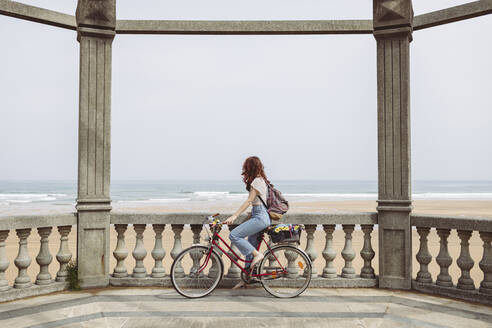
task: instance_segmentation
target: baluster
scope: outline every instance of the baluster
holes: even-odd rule
[[[458,279],[457,288],[461,289],[470,290],[474,290],[475,288],[473,280],[470,275],[470,271],[474,264],[474,262],[470,255],[469,248],[469,240],[472,234],[472,231],[457,230],[457,232],[459,237],[461,241],[461,248],[460,255],[457,261],[457,265],[461,270],[461,277]]]
[[[428,249],[428,240],[427,238],[430,231],[430,227],[417,227],[417,231],[420,237],[420,241],[419,250],[417,254],[416,253],[416,258],[420,265],[420,269],[417,274],[416,281],[424,283],[432,283],[432,277],[428,269],[428,265],[431,261],[432,257]]]
[[[306,248],[305,250],[308,255],[313,263],[312,268],[312,276],[314,277],[317,273],[317,271],[314,265],[314,260],[318,257],[316,249],[314,246],[314,232],[316,231],[317,225],[305,225],[305,229],[307,234],[307,241]],[[303,275],[305,276],[307,275],[307,271],[305,271]]]
[[[231,263],[228,272],[226,276],[229,278],[240,278],[241,274],[241,270],[231,261],[230,260]],[[239,256],[241,256],[241,254],[238,249],[235,245],[231,243],[231,247],[234,252]],[[229,231],[231,231],[238,226],[236,225],[229,225]],[[228,251],[228,254],[233,258],[235,258],[234,253],[233,255],[231,251]]]
[[[181,253],[182,249],[181,234],[183,230],[184,225],[180,224],[172,224],[171,226],[172,230],[174,233],[174,243],[173,247],[171,251],[171,256],[173,260]],[[175,270],[175,276],[178,277],[183,277],[185,276],[183,267],[182,266],[180,262],[179,261],[176,265]]]
[[[199,270],[200,266],[200,261],[203,255],[203,253],[199,251],[197,252],[193,252],[191,255],[193,261],[193,265],[189,273],[193,272],[197,272]],[[200,234],[203,227],[201,224],[191,224],[191,229],[193,233],[193,244],[200,244]],[[202,276],[205,274],[201,271],[200,276]]]
[[[40,249],[35,261],[39,264],[40,268],[39,274],[37,275],[36,282],[37,285],[46,285],[52,283],[51,275],[48,268],[52,260],[53,259],[49,249],[49,242],[48,238],[52,231],[52,227],[44,227],[40,228],[37,228],[40,239]]]
[[[5,276],[5,272],[9,266],[9,262],[8,258],[6,254],[5,245],[5,240],[7,239],[9,232],[9,230],[2,230],[4,231],[0,231],[0,292],[5,291],[9,289],[8,283]]]
[[[372,279],[375,278],[374,270],[372,266],[371,262],[375,255],[375,253],[372,247],[371,240],[371,234],[373,230],[373,225],[371,224],[369,225],[361,225],[361,228],[364,233],[364,242],[363,247],[360,253],[364,261],[364,265],[361,271],[360,277],[364,278],[368,278]]]
[[[336,257],[336,252],[333,247],[333,233],[335,229],[335,224],[330,224],[328,225],[322,225],[325,232],[325,239],[326,237],[325,247],[322,254],[326,262],[326,264],[323,270],[322,277],[327,278],[337,278],[336,270],[334,266],[333,262]]]
[[[58,226],[57,228],[60,235],[60,244],[58,252],[56,258],[60,265],[59,269],[56,276],[56,281],[63,282],[67,280],[68,273],[67,270],[67,266],[72,257],[72,255],[68,247],[68,236],[73,226]]]
[[[448,269],[452,262],[452,258],[449,254],[448,247],[448,238],[450,234],[450,229],[436,229],[438,234],[440,238],[440,250],[436,260],[440,267],[440,273],[437,278],[436,283],[437,285],[450,287],[453,286],[452,279],[448,272]]]
[[[201,224],[193,224],[189,226],[191,226],[191,229],[193,233],[193,240],[192,244],[195,245],[199,245],[201,241],[201,235],[200,235],[203,228],[203,225]]]
[[[15,278],[14,288],[27,288],[31,286],[31,281],[27,273],[27,269],[31,263],[31,259],[28,253],[27,244],[27,238],[29,237],[31,230],[30,228],[26,229],[17,229],[16,233],[19,239],[19,247],[18,254],[14,262],[18,270],[18,275],[16,279]]]
[[[153,229],[155,233],[155,243],[154,248],[151,253],[152,256],[155,262],[152,272],[151,277],[156,278],[165,277],[165,270],[162,261],[166,253],[163,247],[162,242],[162,233],[165,228],[165,224],[153,224]]]
[[[270,255],[269,254],[267,258],[268,260],[268,266],[269,268],[265,271],[269,273],[274,271],[273,267],[275,267],[277,262],[276,263],[275,257],[271,254],[273,253],[269,253]],[[270,248],[274,245],[272,241],[272,239],[269,235],[268,242],[268,244]]]
[[[136,262],[133,271],[132,277],[137,278],[144,278],[148,275],[144,266],[143,261],[147,255],[147,251],[145,249],[143,241],[143,233],[146,228],[146,224],[134,224],[133,227],[136,234],[136,242],[135,247],[132,254]]]
[[[290,251],[285,251],[285,256],[288,261],[287,270],[287,278],[295,279],[299,277],[298,267],[295,262],[298,256],[298,254],[294,252]],[[288,243],[291,245],[295,247],[295,243]]]
[[[492,294],[492,249],[491,245],[492,239],[492,232],[480,232],[480,236],[483,242],[483,255],[482,259],[479,264],[480,267],[484,274],[484,278],[480,285],[479,291],[488,294]]]
[[[114,226],[117,233],[117,244],[115,249],[112,253],[117,261],[116,267],[114,268],[113,277],[119,278],[128,277],[128,272],[124,262],[128,255],[128,251],[125,245],[125,233],[127,229],[128,224],[115,224]]]
[[[212,265],[208,273],[208,277],[213,278],[217,277],[217,276],[219,272],[219,266],[220,264],[216,261],[214,257],[211,257],[212,261]],[[216,247],[214,247],[214,252],[215,250],[219,258],[222,258],[222,252]]]
[[[343,230],[345,233],[345,244],[341,254],[345,261],[345,265],[342,270],[342,278],[355,278],[355,270],[352,265],[352,262],[355,257],[355,252],[352,246],[352,233],[354,230],[355,225],[343,225]]]

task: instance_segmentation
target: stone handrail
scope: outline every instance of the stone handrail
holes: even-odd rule
[[[411,287],[419,291],[472,301],[492,304],[492,218],[475,217],[447,216],[411,215],[411,225],[415,226],[420,238],[420,246],[415,258],[421,267]],[[474,231],[477,231],[483,244],[483,254],[479,266],[483,273],[484,277],[478,289],[475,288],[475,282],[470,275],[470,271],[474,266],[474,261],[470,255],[469,242]],[[453,261],[449,252],[448,241],[452,229],[456,229],[460,242],[461,250],[456,262],[461,271],[461,275],[457,280],[457,284],[453,284],[453,278],[448,271]],[[428,236],[431,229],[435,229],[440,240],[440,248],[436,261],[440,268],[440,272],[435,281],[427,268],[433,259],[428,248]]]
[[[68,213],[66,214],[42,215],[31,215],[9,216],[0,216],[0,231],[5,230],[25,229],[45,227],[50,227],[57,226],[68,225],[72,226],[77,224],[77,213]]]
[[[483,217],[461,216],[451,216],[429,215],[417,215],[413,214],[411,217],[411,222],[413,226],[422,227],[428,227],[450,229],[468,230],[473,231],[492,232],[492,218]]]
[[[425,215],[411,215],[411,222],[420,237],[420,246],[415,258],[420,267],[412,286],[415,290],[483,303],[492,304],[492,218]],[[68,249],[68,236],[73,226],[77,224],[77,213],[50,215],[0,216],[0,301],[4,301],[66,289],[67,265],[73,255]],[[191,227],[190,236],[194,243],[207,242],[202,238],[203,220],[211,213],[122,213],[112,212],[109,220],[118,234],[116,245],[111,246],[116,264],[111,271],[110,284],[116,286],[172,286],[162,260],[167,256],[167,261],[174,259],[184,247],[182,237],[187,227]],[[378,222],[377,213],[300,213],[285,215],[283,223],[304,223],[306,232],[303,236],[303,247],[314,263],[312,287],[378,287],[378,280],[371,262],[376,255],[371,242],[371,234]],[[469,239],[476,230],[483,243],[483,255],[479,264],[484,276],[477,289],[469,273],[475,264],[469,253]],[[19,271],[11,287],[4,274],[10,264],[6,255],[5,241],[13,229],[18,239],[18,254],[13,262]],[[456,261],[461,274],[455,286],[448,269],[453,261],[448,248],[448,238],[454,228],[461,241],[461,252]],[[435,228],[440,239],[440,251],[435,260],[441,269],[439,275],[433,279],[427,267],[432,260],[428,247],[428,233]],[[39,250],[36,261],[40,267],[34,280],[26,274],[33,261],[28,253],[27,239],[35,228],[39,236]],[[55,226],[61,237],[56,257],[60,267],[55,277],[50,276],[48,268],[54,257],[48,249],[48,239]],[[357,256],[352,244],[352,236],[357,225],[361,227],[363,244],[359,257],[365,262],[358,273],[352,263]],[[124,262],[130,253],[126,246],[125,234],[131,224],[135,233],[135,244],[131,255],[136,262],[129,272]],[[224,262],[228,265],[222,286],[230,286],[240,278],[240,269],[230,265],[228,259],[223,256]],[[171,249],[165,250],[162,235],[167,226],[172,230],[174,242]],[[146,249],[144,242],[144,232],[150,224],[154,233],[153,249]],[[337,249],[333,237],[337,226],[341,226],[344,236],[343,249]],[[316,245],[315,240],[323,232],[324,249]],[[151,257],[153,262],[152,269],[143,262]],[[243,215],[235,222],[239,224],[247,218]],[[225,219],[229,214],[223,214],[218,218]],[[334,265],[336,261],[340,262],[338,266]]]
[[[214,213],[123,213],[113,212],[111,215],[111,224],[202,224],[206,217]],[[282,223],[322,224],[377,224],[377,212],[348,213],[338,212],[340,213],[310,213],[288,214],[284,215],[282,219]],[[242,214],[236,221],[239,225],[246,219],[246,215]],[[231,214],[221,214],[219,218],[225,219]]]
[[[377,221],[377,213],[346,213],[308,214],[306,213],[285,215],[281,223],[303,223],[306,230],[306,243],[305,250],[314,263],[312,287],[372,287],[377,286],[377,278],[374,272],[371,262],[375,255],[371,242],[371,234]],[[186,224],[191,226],[193,243],[205,242],[201,237],[204,219],[212,213],[111,213],[111,221],[118,235],[113,254],[117,261],[110,279],[110,284],[116,286],[172,286],[162,262],[168,252],[173,260],[183,249],[182,234]],[[360,254],[364,264],[360,272],[356,272],[351,262],[356,258],[356,253],[352,246],[352,235],[356,225],[360,225],[363,235],[363,247]],[[130,253],[126,246],[125,233],[131,223],[135,232],[135,244],[132,254],[135,263],[133,269],[128,270],[124,262]],[[240,269],[234,265],[230,264],[221,286],[229,286],[235,284],[240,277]],[[333,234],[337,225],[342,225],[345,240],[343,250],[336,250],[333,245]],[[162,234],[168,224],[174,235],[174,243],[171,251],[163,249]],[[146,249],[144,245],[144,232],[150,223],[155,233],[153,250]],[[319,225],[324,231],[324,250],[319,250],[315,248],[314,235]],[[344,260],[344,268],[336,268],[333,263],[339,252]],[[144,261],[149,253],[153,259],[153,268],[148,272],[144,265]],[[324,266],[319,274],[316,268],[316,261],[321,251]],[[247,218],[244,214],[235,223],[232,229]],[[224,219],[229,215],[221,215],[219,219]],[[225,263],[231,262],[224,256]]]
[[[67,265],[72,257],[72,255],[68,248],[68,237],[73,225],[77,225],[77,216],[74,212],[70,214],[17,216],[0,217],[0,301],[5,301],[63,290],[67,288]],[[11,230],[15,230],[18,240],[18,253],[14,263],[18,270],[18,273],[13,286],[10,286],[5,276],[5,272],[9,267],[10,263],[5,248],[6,244],[6,240]],[[39,267],[39,272],[36,277],[34,283],[26,272],[32,263],[28,250],[27,240],[31,233],[32,229],[36,229],[40,238],[38,254],[35,259]],[[59,249],[56,258],[60,265],[56,277],[52,277],[48,268],[53,259],[49,249],[49,237],[52,232],[54,227],[58,230],[60,237]]]

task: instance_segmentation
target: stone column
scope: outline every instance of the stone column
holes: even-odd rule
[[[37,275],[36,282],[37,285],[46,285],[52,283],[52,278],[48,267],[52,260],[52,256],[49,249],[49,242],[48,238],[52,231],[52,227],[44,227],[40,228],[37,228],[38,232],[40,236],[40,249],[35,261],[39,264],[40,268],[39,274]]]
[[[410,101],[409,78],[409,44],[412,39],[413,10],[411,0],[373,0],[373,18],[374,36],[377,42],[378,140],[378,193],[379,257],[379,287],[383,288],[406,289],[411,289],[412,257],[410,214],[412,208],[411,203],[410,152]]]
[[[109,282],[109,265],[110,251],[109,247],[110,203],[110,145],[111,71],[112,42],[115,35],[115,0],[79,0],[76,11],[77,33],[77,39],[80,44],[79,116],[78,173],[78,192],[77,203],[78,219],[77,254],[78,274],[81,288],[108,286]]]
[[[306,252],[309,256],[313,264],[312,266],[312,270],[311,274],[314,278],[317,274],[317,271],[314,265],[314,261],[315,261],[318,255],[317,256],[317,251],[314,245],[314,234],[316,230],[317,226],[318,225],[305,225],[305,229],[307,234]],[[306,275],[306,271],[304,275]]]
[[[152,278],[160,278],[165,276],[165,269],[162,262],[164,258],[166,253],[163,247],[162,242],[162,234],[165,228],[165,224],[153,224],[153,229],[155,233],[155,241],[154,248],[151,253],[152,256],[155,262],[151,275]]]
[[[492,295],[492,236],[492,232],[480,232],[480,237],[483,242],[483,255],[481,261],[479,262],[479,266],[483,273],[483,279],[481,283],[480,282],[479,292]]]
[[[132,277],[137,278],[146,278],[147,274],[143,261],[147,254],[144,244],[143,238],[143,234],[146,228],[146,224],[134,224],[133,226],[136,234],[136,238],[135,247],[132,253],[135,260],[135,268],[134,266]]]
[[[371,240],[371,234],[373,230],[373,225],[361,225],[361,229],[364,233],[364,244],[362,249],[360,253],[364,261],[364,265],[361,271],[360,277],[365,278],[374,279],[375,277],[374,270],[372,266],[371,262],[375,255],[375,253],[372,247]]]
[[[72,255],[68,247],[68,236],[73,226],[58,226],[58,231],[60,235],[60,243],[58,253],[56,254],[56,258],[60,265],[59,270],[56,276],[56,282],[62,282],[67,281],[68,273],[67,266],[72,257]]]
[[[341,276],[344,278],[354,278],[356,277],[355,273],[355,269],[353,267],[352,262],[354,259],[356,254],[352,246],[352,234],[356,225],[342,225],[345,235],[345,242],[344,247],[341,253],[345,263],[344,267],[343,267]]]
[[[325,243],[325,248],[322,252],[323,257],[326,261],[326,264],[323,270],[322,277],[325,278],[337,278],[336,270],[334,266],[333,262],[336,257],[336,252],[333,246],[333,232],[335,231],[335,227],[334,223],[329,225],[323,225],[323,228],[326,234],[325,236],[326,240]]]
[[[436,229],[437,233],[440,238],[440,249],[439,253],[436,258],[436,261],[440,267],[440,272],[436,280],[436,284],[442,286],[449,287],[453,287],[452,278],[449,273],[448,269],[452,262],[452,258],[449,253],[448,244],[448,238],[450,234],[450,229],[440,229]]]
[[[181,234],[183,230],[184,226],[183,224],[171,224],[171,228],[174,234],[174,242],[173,247],[170,254],[174,261],[177,257],[182,251],[182,247]],[[180,278],[185,276],[184,268],[182,266],[181,262],[177,262],[176,264],[175,271],[175,276]]]
[[[241,271],[237,265],[235,265],[231,260],[230,262],[230,266],[228,271],[226,275],[227,278],[236,279],[240,278],[241,276]],[[242,255],[238,249],[233,243],[230,244],[232,249],[236,254],[240,256]],[[228,225],[229,233],[238,226],[236,225]],[[226,252],[233,258],[235,258],[234,254],[230,251]]]
[[[5,271],[8,269],[9,265],[9,260],[6,254],[5,244],[5,240],[7,239],[9,232],[9,230],[2,230],[4,231],[0,231],[0,292],[6,291],[10,289],[10,288],[6,279],[5,275]]]
[[[30,278],[27,273],[27,270],[30,265],[32,261],[28,251],[27,244],[27,239],[31,232],[31,228],[25,229],[17,229],[16,232],[19,239],[19,245],[18,254],[14,261],[15,266],[18,268],[18,275],[15,280],[14,288],[26,288],[31,287],[32,283]]]
[[[457,261],[458,266],[461,270],[461,275],[459,279],[458,278],[457,288],[467,290],[475,290],[474,282],[470,275],[470,271],[473,267],[474,263],[473,259],[471,257],[469,249],[469,240],[472,235],[473,231],[461,230],[457,231],[459,237],[461,241],[461,248],[460,255]]]
[[[128,277],[128,271],[126,267],[124,262],[128,255],[128,251],[125,245],[125,233],[127,229],[128,224],[115,224],[115,229],[117,232],[117,243],[116,248],[113,252],[113,256],[114,256],[117,262],[113,273],[113,277],[119,278]]]
[[[432,257],[428,249],[428,241],[427,237],[430,231],[430,227],[417,227],[417,231],[420,237],[420,245],[418,253],[416,254],[416,258],[420,265],[420,269],[417,274],[416,281],[424,283],[432,283],[432,276],[428,270],[428,266],[432,259]]]

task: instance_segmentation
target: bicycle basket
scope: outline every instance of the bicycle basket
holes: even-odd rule
[[[269,228],[267,232],[271,239],[273,243],[288,242],[295,242],[300,244],[300,238],[303,226],[298,224],[277,224]]]

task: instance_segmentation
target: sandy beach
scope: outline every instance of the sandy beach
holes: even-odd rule
[[[414,204],[414,213],[469,216],[479,216],[492,217],[492,201],[476,200],[418,200]],[[291,203],[291,213],[302,212],[346,212],[375,211],[376,205],[375,201],[369,200],[365,201],[328,201],[318,202],[314,201]],[[234,211],[240,203],[232,203],[225,204],[217,204],[213,207],[208,203],[202,205],[197,203],[192,207],[183,208],[179,204],[136,206],[126,207],[114,206],[114,211],[120,211],[141,213],[148,212],[188,212],[227,213]],[[482,243],[476,231],[470,239],[470,252],[475,264],[471,271],[471,275],[477,286],[484,277],[478,265],[483,253]],[[6,242],[6,250],[10,265],[6,272],[7,279],[11,285],[17,274],[17,269],[13,263],[18,251],[18,239],[12,230]],[[453,262],[449,270],[455,284],[460,275],[460,270],[456,263],[460,250],[460,242],[456,232],[452,230],[449,240],[449,249]],[[28,240],[28,250],[33,262],[27,271],[33,281],[40,268],[34,260],[39,250],[39,235],[33,230]],[[439,251],[439,238],[433,229],[429,236],[429,246],[433,259],[429,267],[434,279],[440,271],[435,259]],[[314,263],[318,273],[322,272],[325,262],[321,253],[324,247],[325,240],[323,231],[319,230],[315,234],[315,246],[318,256]],[[334,263],[338,273],[342,270],[344,263],[340,253],[344,245],[344,234],[342,230],[337,229],[334,234],[334,247],[338,253]],[[154,241],[154,234],[149,224],[144,234],[144,241],[147,252],[147,256],[144,262],[148,272],[152,270],[153,260],[150,254]],[[58,269],[58,263],[55,258],[59,245],[59,235],[55,228],[51,234],[49,243],[53,260],[49,267],[51,273],[54,277]],[[163,242],[166,253],[164,265],[168,273],[172,262],[170,255],[174,240],[170,227],[166,227],[163,237]],[[353,246],[357,256],[353,263],[357,273],[364,263],[359,253],[362,248],[363,240],[361,230],[356,230],[353,235]],[[129,254],[125,262],[130,273],[135,263],[131,253],[135,245],[135,233],[130,226],[126,233],[126,243]],[[414,257],[413,276],[418,272],[419,266],[415,259],[419,245],[417,232],[413,230],[413,251]],[[372,233],[372,244],[376,254],[373,264],[374,269],[378,272],[378,254],[377,231]],[[189,229],[185,229],[182,234],[183,248],[191,246],[192,234]],[[76,239],[76,231],[75,226],[69,237],[69,248],[75,255]],[[116,244],[116,232],[112,228],[111,233],[111,252]],[[115,258],[111,257],[110,263],[111,273],[116,263]],[[304,249],[306,241],[304,233],[301,245]],[[230,262],[224,257],[226,271]],[[202,230],[202,237],[206,236],[206,232]]]

